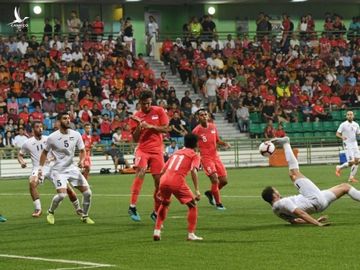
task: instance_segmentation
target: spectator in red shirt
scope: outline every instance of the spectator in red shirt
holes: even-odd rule
[[[162,45],[162,57],[165,65],[168,65],[170,60],[169,56],[171,51],[173,47],[173,42],[168,38],[166,38]]]
[[[273,126],[273,122],[270,120],[267,125],[264,130],[264,136],[266,139],[270,139],[275,137],[275,130]]]
[[[7,113],[4,112],[4,108],[2,107],[0,107],[0,130],[3,129],[6,124],[7,124],[8,120]]]
[[[92,113],[89,109],[87,105],[84,105],[82,110],[79,111],[79,118],[81,122],[81,123],[85,124],[83,123],[91,123],[92,121]]]
[[[132,142],[132,135],[130,127],[128,123],[127,122],[124,126],[123,131],[122,129],[121,135],[122,141],[127,142]]]
[[[278,127],[275,131],[275,137],[285,137],[286,135],[285,131],[284,131],[282,123],[279,123]]]
[[[111,140],[111,122],[110,122],[108,114],[103,114],[102,121],[100,125],[100,136],[102,140]]]
[[[43,122],[44,118],[44,116],[41,108],[40,105],[36,105],[35,110],[30,116],[33,118],[33,121],[37,121],[35,120],[42,122]]]
[[[91,25],[93,34],[94,36],[94,40],[97,41],[101,41],[102,37],[103,37],[104,29],[104,22],[101,21],[99,15],[97,15]]]
[[[187,81],[191,82],[191,72],[192,70],[191,65],[185,54],[184,53],[180,61],[179,66],[179,71],[181,79],[184,85]]]
[[[322,104],[320,100],[318,99],[315,104],[312,108],[312,114],[313,118],[315,121],[319,119],[322,120],[327,120],[329,117],[327,113],[326,113]]]
[[[24,106],[22,111],[19,114],[19,118],[24,120],[24,123],[27,124],[28,124],[29,120],[29,116],[30,116],[28,111],[28,107],[26,106]]]

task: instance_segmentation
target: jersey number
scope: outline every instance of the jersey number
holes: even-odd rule
[[[43,146],[42,143],[39,147],[39,145],[35,146],[37,147],[37,151],[43,150]]]
[[[173,155],[172,159],[169,165],[169,169],[171,169],[175,162],[176,160],[175,171],[177,171],[178,170],[185,156],[183,155]]]
[[[201,137],[203,141],[203,142],[207,142],[207,140],[206,136],[202,135]]]
[[[69,147],[69,145],[68,140],[64,140],[64,147],[67,147],[65,148]]]
[[[62,185],[61,180],[57,180],[57,187],[60,187]]]

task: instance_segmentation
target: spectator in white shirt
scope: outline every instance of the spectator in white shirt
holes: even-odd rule
[[[23,128],[21,126],[19,129],[19,134],[15,136],[14,141],[14,146],[20,148],[21,148],[24,143],[28,138],[25,134],[25,132]]]
[[[65,51],[62,55],[61,60],[62,60],[68,63],[72,61],[73,59],[73,57],[71,51],[69,47],[68,46],[65,50]]]
[[[26,36],[21,36],[21,40],[17,43],[17,48],[18,52],[22,55],[25,55],[26,52],[28,47],[28,42],[26,42],[25,37]]]
[[[118,127],[112,137],[112,142],[116,145],[120,145],[121,141],[121,129],[119,128]]]

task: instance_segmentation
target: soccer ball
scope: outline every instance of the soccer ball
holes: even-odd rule
[[[275,150],[275,146],[272,142],[268,141],[264,141],[266,142],[261,143],[259,147],[259,151],[262,156],[267,157],[271,156],[274,152]]]

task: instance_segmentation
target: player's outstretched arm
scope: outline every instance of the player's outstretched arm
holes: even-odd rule
[[[79,162],[78,164],[79,168],[83,168],[84,167],[84,163],[86,154],[85,148],[84,148],[80,150],[79,153]]]
[[[300,218],[293,220],[296,221],[297,219],[297,223],[292,223],[295,224],[304,224],[306,223],[311,224],[317,226],[327,226],[331,224],[326,222],[320,222],[323,220],[320,220],[320,221],[314,218],[310,215],[304,211],[298,208],[297,207],[293,213]],[[304,222],[300,221],[303,220]]]

